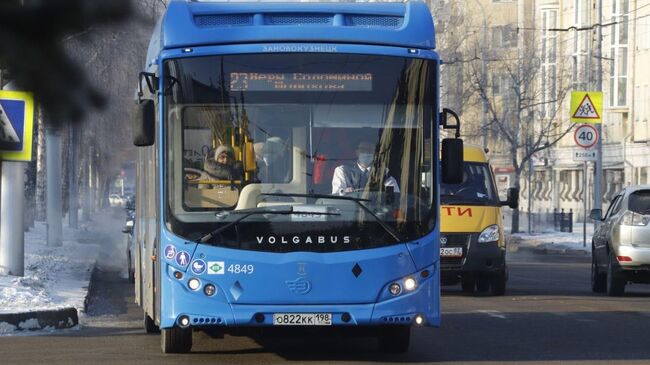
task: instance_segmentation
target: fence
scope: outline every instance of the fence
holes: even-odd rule
[[[523,232],[528,231],[529,225],[528,227],[529,220],[531,225],[530,230],[537,233],[558,231],[559,232],[573,232],[574,211],[571,208],[567,213],[563,208],[559,211],[554,209],[553,211],[541,212],[534,212],[529,215],[524,211],[520,211],[519,216],[519,230]],[[506,230],[510,230],[512,215],[512,211],[503,209],[504,223]]]

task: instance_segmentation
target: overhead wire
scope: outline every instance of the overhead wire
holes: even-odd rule
[[[607,27],[618,24],[633,21],[649,15],[647,14],[632,18],[622,21],[616,21],[602,24],[596,23],[586,26],[571,26],[564,28],[548,28],[526,27],[517,27],[518,30],[537,30],[544,31],[563,32],[567,32],[572,30],[579,31],[586,31],[595,29],[598,27]],[[636,12],[646,7],[650,6],[650,3],[649,3],[631,10],[625,13],[613,15],[612,17],[623,17]]]

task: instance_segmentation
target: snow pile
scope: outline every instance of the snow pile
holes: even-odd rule
[[[593,235],[593,227],[587,227],[586,248],[583,244],[583,234],[582,227],[579,227],[578,230],[571,233],[567,232],[555,232],[533,233],[529,234],[523,233],[511,234],[509,242],[520,249],[526,248],[544,251],[550,253],[562,253],[589,254],[591,251],[591,239]]]
[[[64,227],[63,245],[59,247],[47,247],[46,242],[46,225],[42,222],[36,222],[35,227],[25,234],[25,277],[0,275],[0,313],[17,313],[73,307],[83,310],[91,273],[100,252],[100,245],[96,242],[101,242],[96,233],[86,229],[75,230]],[[24,328],[30,328],[32,323],[25,323]],[[0,333],[4,332],[2,326],[0,326]]]

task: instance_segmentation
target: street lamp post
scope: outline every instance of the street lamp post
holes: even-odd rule
[[[476,2],[479,6],[483,15],[482,35],[483,37],[482,43],[480,48],[481,66],[481,85],[485,88],[487,84],[487,58],[485,48],[488,43],[487,21],[486,14],[484,7],[480,0],[476,0]],[[487,99],[487,90],[485,90],[485,95],[482,99],[482,104],[481,119],[480,123],[481,127],[481,145],[484,150],[487,148],[487,112],[488,108]]]

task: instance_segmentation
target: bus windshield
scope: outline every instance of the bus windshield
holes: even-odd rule
[[[496,206],[500,205],[488,163],[482,163],[464,162],[463,182],[459,184],[441,184],[440,191],[440,200],[442,205],[473,205]]]
[[[329,252],[378,247],[415,239],[429,233],[434,227],[431,160],[436,105],[435,84],[436,62],[421,59],[354,54],[254,54],[200,57],[167,60],[164,65],[165,104],[167,225],[171,231],[185,238],[226,247],[274,252],[303,251]]]

